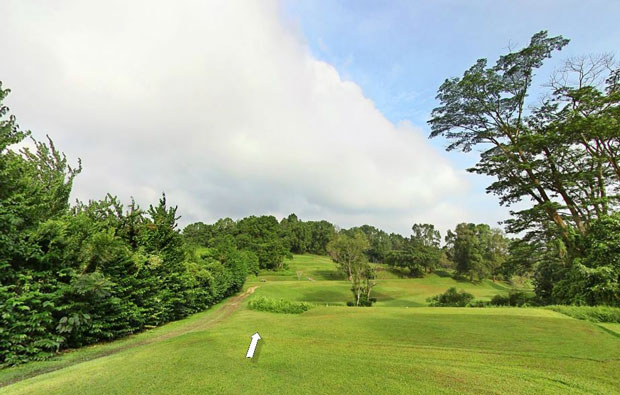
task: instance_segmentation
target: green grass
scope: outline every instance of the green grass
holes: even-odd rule
[[[521,393],[570,391],[580,393],[613,393],[620,376],[620,340],[588,322],[570,319],[551,311],[538,309],[370,308],[322,307],[297,315],[282,315],[242,310],[212,329],[187,334],[148,346],[133,349],[24,381],[4,389],[9,394],[42,393],[242,393],[436,393],[447,392],[470,393],[492,392]],[[263,339],[256,362],[244,358],[251,334],[258,330]]]
[[[365,308],[337,306],[350,298],[349,284],[343,281],[328,280],[326,259],[304,256],[293,259],[294,266],[310,273],[317,281],[299,280],[284,275],[276,282],[271,274],[261,276],[246,286],[260,286],[235,312],[203,329],[197,324],[205,320],[211,322],[217,311],[202,313],[155,330],[167,332],[193,326],[193,331],[37,376],[0,389],[2,394],[121,394],[156,393],[179,394],[212,393],[291,393],[300,394],[331,393],[460,393],[467,394],[490,393],[561,393],[606,394],[617,393],[620,379],[620,329],[614,324],[597,324],[572,318],[552,310],[529,308],[450,308],[412,307],[424,304],[426,297],[441,293],[452,285],[485,299],[508,291],[509,287],[489,282],[478,284],[461,283],[435,274],[423,279],[383,278],[377,286],[378,306]],[[246,303],[262,296],[322,304],[302,314],[278,314],[249,310]],[[257,330],[262,337],[253,360],[244,358],[251,336]],[[75,359],[92,351],[83,349],[71,353]],[[0,383],[6,376],[5,371],[0,371]],[[26,365],[12,371],[30,368]],[[154,336],[147,333],[138,336]]]
[[[314,255],[294,255],[292,259],[287,259],[288,269],[276,272],[268,271],[260,271],[258,278],[270,281],[289,281],[293,280],[297,281],[338,280],[345,280],[343,275],[335,271],[335,266],[329,257]],[[301,280],[298,280],[297,272],[301,270]]]
[[[261,272],[258,277],[251,277],[249,284],[261,286],[261,294],[276,298],[281,297],[289,300],[332,305],[346,305],[347,301],[352,300],[349,282],[340,274],[336,272],[335,265],[328,257],[311,255],[295,255],[293,259],[287,261],[289,269],[278,273],[268,272]],[[489,300],[496,294],[507,295],[511,288],[508,284],[487,280],[477,283],[455,280],[444,272],[433,273],[423,278],[400,278],[401,274],[384,265],[375,265],[381,269],[373,294],[377,299],[376,307],[411,307],[428,306],[426,299],[441,293],[452,287],[471,293],[479,300]],[[301,280],[297,279],[296,271],[304,272]]]

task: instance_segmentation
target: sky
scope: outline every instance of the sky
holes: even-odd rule
[[[213,222],[219,218],[269,214],[281,218],[293,212],[305,220],[325,219],[342,227],[369,224],[408,236],[412,223],[429,222],[444,231],[460,222],[483,222],[495,225],[510,214],[483,190],[492,180],[464,171],[476,162],[477,153],[444,152],[445,140],[428,138],[428,121],[438,87],[445,78],[459,76],[480,57],[495,59],[510,49],[526,45],[532,34],[544,29],[571,39],[571,43],[540,71],[541,79],[569,56],[615,51],[620,46],[619,1],[389,1],[195,1],[151,1],[3,0],[0,4],[0,81],[13,91],[6,102],[23,129],[30,129],[38,140],[48,134],[74,164],[81,157],[84,169],[75,181],[73,199],[101,199],[109,192],[127,202],[132,195],[143,207],[156,202],[164,190],[170,203],[178,206],[182,225],[196,221]]]

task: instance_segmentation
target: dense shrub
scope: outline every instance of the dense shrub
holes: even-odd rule
[[[508,295],[496,295],[491,299],[490,304],[497,306],[523,306],[532,303],[532,300],[525,292],[516,290],[511,290]]]
[[[577,319],[593,322],[599,322],[620,323],[620,308],[616,307],[602,306],[578,306],[556,305],[544,307],[547,309],[555,311]]]
[[[252,310],[271,312],[275,313],[298,314],[302,313],[313,307],[312,304],[304,302],[294,302],[283,299],[275,299],[262,296],[259,296],[252,299],[248,302],[248,307]]]
[[[174,320],[204,309],[242,288],[247,272],[247,261],[252,258],[234,248],[214,249],[212,256],[203,258],[191,253],[177,229],[176,207],[169,207],[164,195],[158,204],[143,211],[133,203],[125,209],[115,197],[107,196],[104,200],[68,205],[73,181],[82,166],[71,167],[64,156],[49,139],[46,143],[33,141],[33,148],[15,152],[10,146],[21,142],[29,134],[19,130],[14,117],[8,116],[8,108],[1,103],[8,92],[0,86],[0,368],[33,360],[41,360],[53,355],[61,349],[114,339]]]
[[[459,291],[454,287],[452,287],[442,294],[436,295],[427,299],[430,306],[437,307],[463,307],[467,305],[474,300],[474,295],[468,293],[463,290]]]
[[[370,307],[378,300],[374,297],[368,298],[364,295],[360,296],[359,306],[356,307]],[[356,306],[355,302],[351,301],[349,301],[345,304],[350,307]]]

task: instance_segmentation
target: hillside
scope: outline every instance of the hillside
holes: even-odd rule
[[[424,299],[455,285],[484,298],[507,291],[507,286],[487,282],[477,285],[457,282],[451,278],[432,275],[422,279],[388,278],[378,281],[376,307],[356,308],[337,306],[350,298],[347,283],[340,280],[328,259],[298,255],[290,264],[290,269],[281,275],[262,274],[245,285],[255,293],[230,299],[210,310],[126,340],[102,346],[85,348],[48,362],[31,364],[0,372],[0,383],[45,365],[50,369],[68,359],[109,354],[0,388],[0,393],[17,394],[154,393],[496,393],[559,393],[614,393],[620,380],[620,339],[596,325],[547,310],[528,308],[446,308],[412,307],[424,304]],[[301,315],[267,313],[247,310],[247,301],[260,295],[313,302],[321,305]],[[245,355],[251,335],[257,330],[262,337],[255,360],[247,360]],[[304,271],[304,280],[297,280],[296,271]]]

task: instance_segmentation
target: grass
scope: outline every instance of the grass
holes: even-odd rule
[[[271,272],[261,272],[258,277],[251,277],[248,285],[261,285],[261,294],[275,298],[281,297],[293,301],[302,301],[319,304],[340,305],[344,306],[352,297],[350,289],[350,284],[342,275],[335,271],[335,265],[328,257],[311,255],[295,255],[292,260],[288,260],[289,269],[275,274]],[[452,287],[465,291],[474,295],[477,300],[489,300],[496,294],[507,295],[511,288],[508,284],[487,280],[477,283],[456,280],[442,272],[430,274],[423,278],[399,278],[398,271],[392,272],[386,265],[375,265],[381,268],[373,294],[377,299],[376,307],[419,307],[428,305],[426,299],[441,293]],[[304,272],[301,280],[297,279],[296,271]]]
[[[377,286],[378,307],[356,308],[333,305],[350,299],[348,282],[327,279],[327,262],[310,257],[295,257],[293,264],[311,274],[318,281],[298,280],[287,275],[274,281],[269,273],[255,278],[248,286],[260,286],[233,314],[205,329],[199,329],[28,379],[0,389],[3,394],[103,394],[163,393],[172,394],[215,393],[291,393],[300,394],[331,393],[460,393],[467,394],[490,393],[617,393],[617,384],[620,380],[620,339],[617,324],[598,324],[572,318],[552,310],[529,308],[450,308],[410,307],[423,304],[426,297],[443,292],[453,284],[481,298],[508,291],[508,286],[486,282],[479,284],[462,283],[437,275],[421,279],[383,278]],[[247,304],[262,297],[322,304],[302,314],[275,314],[247,309]],[[216,311],[209,311],[157,329],[166,332],[212,320]],[[244,358],[251,336],[257,330],[262,337],[253,360]],[[90,351],[83,349],[74,352],[74,358]],[[7,375],[0,370],[0,382]]]
[[[121,349],[133,346],[143,342],[148,342],[160,337],[168,336],[177,331],[181,331],[196,324],[209,319],[219,311],[223,304],[219,304],[210,309],[193,315],[184,319],[172,322],[160,327],[133,335],[108,343],[102,343],[86,346],[76,350],[66,350],[54,358],[42,361],[31,362],[27,364],[3,369],[0,369],[0,386],[11,381],[19,380],[39,372],[51,371],[61,369],[79,363],[91,360],[115,351]],[[0,394],[4,391],[0,388]]]
[[[614,393],[620,370],[618,339],[587,322],[570,319],[551,311],[539,309],[433,309],[320,307],[299,315],[281,315],[242,310],[212,329],[190,333],[145,347],[132,349],[18,383],[4,389],[11,394],[40,393],[260,393],[432,393],[448,392],[469,393],[494,392],[519,393],[572,391],[586,393]],[[250,336],[256,329],[264,339],[256,363],[244,358]]]
[[[266,271],[260,271],[258,278],[263,279],[269,281],[296,281],[345,280],[343,275],[335,271],[334,264],[329,257],[307,254],[309,255],[294,255],[292,259],[287,259],[288,269],[276,272]],[[301,280],[298,279],[297,272],[301,272]]]

